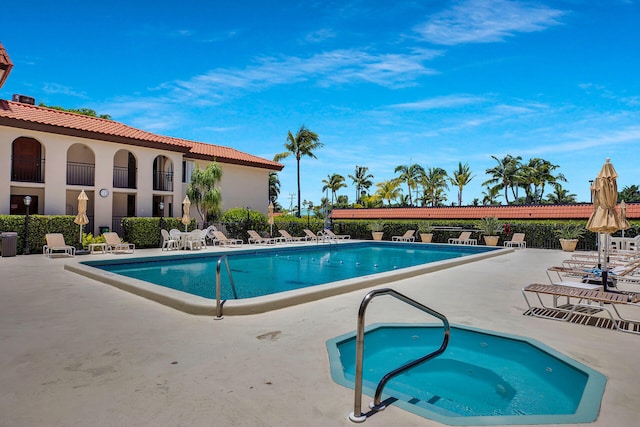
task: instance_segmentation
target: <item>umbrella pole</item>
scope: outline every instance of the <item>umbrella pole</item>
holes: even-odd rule
[[[83,232],[82,234],[83,225],[81,224],[80,224],[80,231],[79,238],[79,242],[82,246],[82,236]]]

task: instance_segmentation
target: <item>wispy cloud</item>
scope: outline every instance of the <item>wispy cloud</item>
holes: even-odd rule
[[[58,94],[70,96],[84,99],[88,98],[86,93],[81,91],[77,91],[69,87],[54,83],[45,83],[42,88],[42,92],[49,94]]]
[[[324,28],[322,29],[316,30],[307,34],[304,39],[306,43],[319,43],[329,39],[332,39],[336,37],[336,33],[333,29]]]
[[[442,109],[459,107],[468,105],[484,103],[486,99],[482,97],[465,95],[451,95],[449,96],[443,96],[410,103],[406,103],[391,105],[390,108],[413,110],[425,110]]]
[[[498,42],[517,33],[527,33],[541,31],[549,27],[561,24],[560,19],[566,12],[541,5],[508,0],[468,0],[457,4],[451,8],[433,16],[426,22],[414,28],[424,40],[435,44],[448,45],[455,45],[465,43],[481,43]]]
[[[187,95],[206,98],[209,103],[219,101],[225,96],[241,91],[252,92],[279,85],[288,85],[300,82],[313,81],[320,87],[367,82],[386,87],[404,87],[412,85],[418,77],[437,73],[423,64],[441,54],[439,51],[422,49],[412,51],[408,53],[378,54],[356,49],[342,49],[317,54],[307,57],[286,56],[280,57],[265,57],[257,59],[255,64],[241,69],[219,68],[185,81],[168,82],[159,89],[169,89],[177,98]]]

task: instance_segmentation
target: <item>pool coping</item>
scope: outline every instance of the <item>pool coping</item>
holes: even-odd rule
[[[441,261],[380,273],[269,295],[238,300],[227,300],[222,302],[224,315],[244,315],[257,314],[305,303],[321,299],[412,277],[481,260],[514,252],[515,248],[497,248],[489,251]],[[202,297],[147,282],[98,269],[78,262],[64,264],[64,269],[173,308],[189,314],[209,316],[216,316],[216,300]],[[189,258],[230,254],[252,253],[264,249],[273,249],[273,246],[263,247],[250,246],[245,248],[219,252],[167,254],[176,258]],[[133,263],[145,257],[128,257],[120,261],[131,259]],[[355,240],[350,242],[340,242],[341,245],[368,242]],[[392,245],[402,245],[404,242],[383,242]],[[448,247],[452,245],[431,243],[430,245]],[[295,246],[292,246],[288,248],[295,250]]]
[[[583,395],[574,414],[490,416],[451,416],[424,408],[399,399],[392,404],[419,416],[445,424],[457,426],[483,425],[525,425],[590,423],[596,421],[599,415],[607,379],[604,374],[574,359],[535,339],[517,335],[450,323],[450,327],[497,336],[525,342],[573,367],[582,371],[588,376]],[[352,331],[326,341],[326,346],[329,358],[330,374],[334,382],[352,390],[355,382],[345,379],[338,349],[338,343],[356,337],[356,331]],[[365,333],[381,327],[443,327],[437,323],[411,323],[383,322],[370,324],[365,327]],[[363,382],[362,389],[363,394],[371,397],[375,395],[375,390]],[[362,407],[363,412],[368,407]]]

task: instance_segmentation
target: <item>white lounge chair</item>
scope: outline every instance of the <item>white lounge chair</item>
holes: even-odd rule
[[[59,233],[49,233],[45,235],[46,243],[43,247],[43,254],[49,257],[51,257],[56,254],[74,257],[75,255],[76,248],[72,246],[66,244],[64,238],[63,234]]]
[[[474,239],[470,238],[471,234],[471,232],[467,231],[463,231],[458,238],[449,238],[448,241],[449,244],[473,245],[477,245],[477,239]]]
[[[216,238],[216,240],[219,244],[223,246],[230,245],[242,245],[244,242],[240,239],[233,239],[229,238],[220,231],[214,231],[212,232]]]
[[[322,235],[317,235],[310,230],[308,229],[303,229],[304,233],[308,240],[313,240],[318,241],[322,239]]]
[[[415,230],[407,230],[404,235],[400,236],[392,236],[392,241],[415,242]]]
[[[511,240],[509,241],[504,241],[504,246],[507,247],[511,247],[526,248],[525,233],[514,233]]]
[[[273,238],[263,237],[258,234],[255,230],[248,230],[247,233],[249,234],[248,243],[253,244],[274,244],[278,243],[281,239],[282,238]]]
[[[349,235],[336,235],[332,230],[328,229],[324,229],[322,232],[323,234],[326,238],[338,240],[339,239],[349,239],[352,237]]]
[[[307,241],[311,239],[308,235],[302,236],[293,236],[286,230],[280,229],[282,230],[278,230],[281,235],[284,239],[285,243],[286,242]]]
[[[107,250],[112,253],[133,253],[135,249],[135,244],[126,242],[123,242],[119,235],[115,232],[104,232],[103,235],[105,239],[105,243],[107,244]]]

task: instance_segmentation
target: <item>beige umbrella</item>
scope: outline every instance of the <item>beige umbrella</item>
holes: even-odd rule
[[[624,230],[625,230],[631,227],[626,217],[627,204],[622,199],[619,205],[620,211],[620,217],[622,225],[621,227],[622,233],[622,237],[624,237]]]
[[[273,237],[273,232],[272,230],[274,222],[274,206],[272,202],[270,202],[268,208],[268,222],[270,226],[270,237]]]
[[[608,157],[605,163],[594,181],[592,188],[594,206],[594,210],[587,223],[587,229],[599,233],[605,233],[605,245],[604,243],[605,256],[604,265],[602,271],[602,279],[605,292],[607,289],[607,280],[608,272],[606,268],[609,241],[608,239],[610,234],[621,229],[623,224],[615,208],[617,201],[618,193],[616,180],[618,176]]]
[[[190,212],[190,208],[191,204],[190,199],[186,195],[183,201],[183,215],[181,219],[181,221],[185,226],[185,232],[187,231],[187,227],[191,222],[191,218],[189,214]]]
[[[79,242],[82,243],[82,230],[83,226],[89,223],[89,220],[86,214],[87,210],[88,197],[83,189],[77,198],[78,202],[78,213],[74,219],[74,223],[80,225],[80,233]]]

